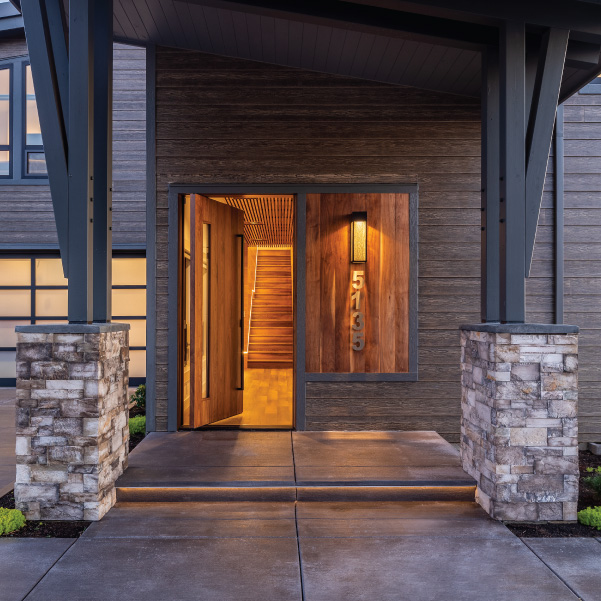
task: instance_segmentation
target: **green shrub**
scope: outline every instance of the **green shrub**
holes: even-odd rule
[[[130,435],[133,436],[138,435],[145,434],[146,428],[146,417],[142,415],[130,418],[129,423],[129,427]]]
[[[589,507],[585,509],[578,512],[578,521],[583,524],[598,529],[596,530],[601,530],[601,506],[597,506],[593,507]]]
[[[23,527],[26,521],[22,512],[16,509],[0,508],[0,535],[13,532]]]
[[[590,467],[585,470],[592,475],[587,477],[583,478],[583,481],[592,488],[598,493],[601,494],[601,467],[594,468]]]
[[[145,410],[146,404],[146,388],[144,384],[138,386],[134,394],[130,398],[131,401],[135,402],[137,407]]]

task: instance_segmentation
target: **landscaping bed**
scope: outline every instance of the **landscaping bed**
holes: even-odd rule
[[[595,528],[578,523],[541,522],[537,523],[513,523],[509,522],[505,525],[518,537],[526,538],[583,537],[596,537],[601,538],[601,531]],[[595,455],[588,451],[579,451],[580,478],[579,483],[579,491],[578,510],[601,505],[601,494],[597,493],[584,479],[592,475],[587,472],[587,468],[594,468],[601,467],[601,456]]]
[[[38,538],[79,538],[92,522],[91,521],[27,520],[25,525],[12,532],[1,534],[4,530],[0,529],[0,537],[27,538],[31,537]],[[145,436],[145,388],[139,387],[132,399],[137,402],[129,409],[130,427],[130,434],[129,451],[131,452],[135,447]],[[15,509],[14,490],[0,498],[0,508]]]

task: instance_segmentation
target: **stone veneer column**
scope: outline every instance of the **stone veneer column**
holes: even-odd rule
[[[17,359],[16,474],[15,495],[16,507],[22,510],[28,519],[63,520],[98,520],[114,505],[116,495],[114,483],[127,466],[129,433],[128,414],[129,325],[125,324],[17,326]]]
[[[463,468],[477,480],[477,501],[495,519],[513,521],[576,520],[578,492],[578,436],[577,425],[578,403],[578,330],[576,326],[525,324],[515,325],[481,324],[461,326],[462,401],[461,452]]]

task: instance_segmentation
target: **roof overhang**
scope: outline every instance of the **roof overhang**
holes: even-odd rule
[[[569,29],[570,37],[560,95],[561,102],[601,74],[601,0],[504,0],[483,2],[479,0],[206,0],[114,0],[114,34],[117,41],[139,45],[154,44],[362,78],[378,82],[409,86],[479,98],[481,90],[480,63],[482,50],[497,42],[500,29],[507,20],[527,23],[528,38],[534,64],[540,35],[549,28]],[[14,6],[20,6],[20,0],[10,0]],[[63,0],[67,11],[69,0]]]

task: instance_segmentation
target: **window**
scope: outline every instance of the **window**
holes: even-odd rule
[[[0,257],[0,386],[14,386],[16,367],[15,363],[16,343],[15,327],[19,325],[59,323],[67,323],[68,304],[67,281],[63,275],[60,258],[46,255],[22,258],[12,258]],[[112,266],[113,276],[112,298],[113,306],[113,321],[130,323],[130,384],[136,385],[145,381],[146,343],[146,262],[144,257],[117,257],[113,258]]]
[[[10,185],[20,181],[25,181],[29,184],[47,184],[47,170],[32,74],[28,56],[23,56],[0,62],[0,184]]]
[[[25,67],[25,123],[24,166],[25,176],[46,177],[47,173],[45,155],[43,149],[42,136],[31,69],[28,63]]]
[[[10,124],[11,118],[11,76],[12,70],[10,65],[0,68],[0,177],[11,177],[11,128]]]

